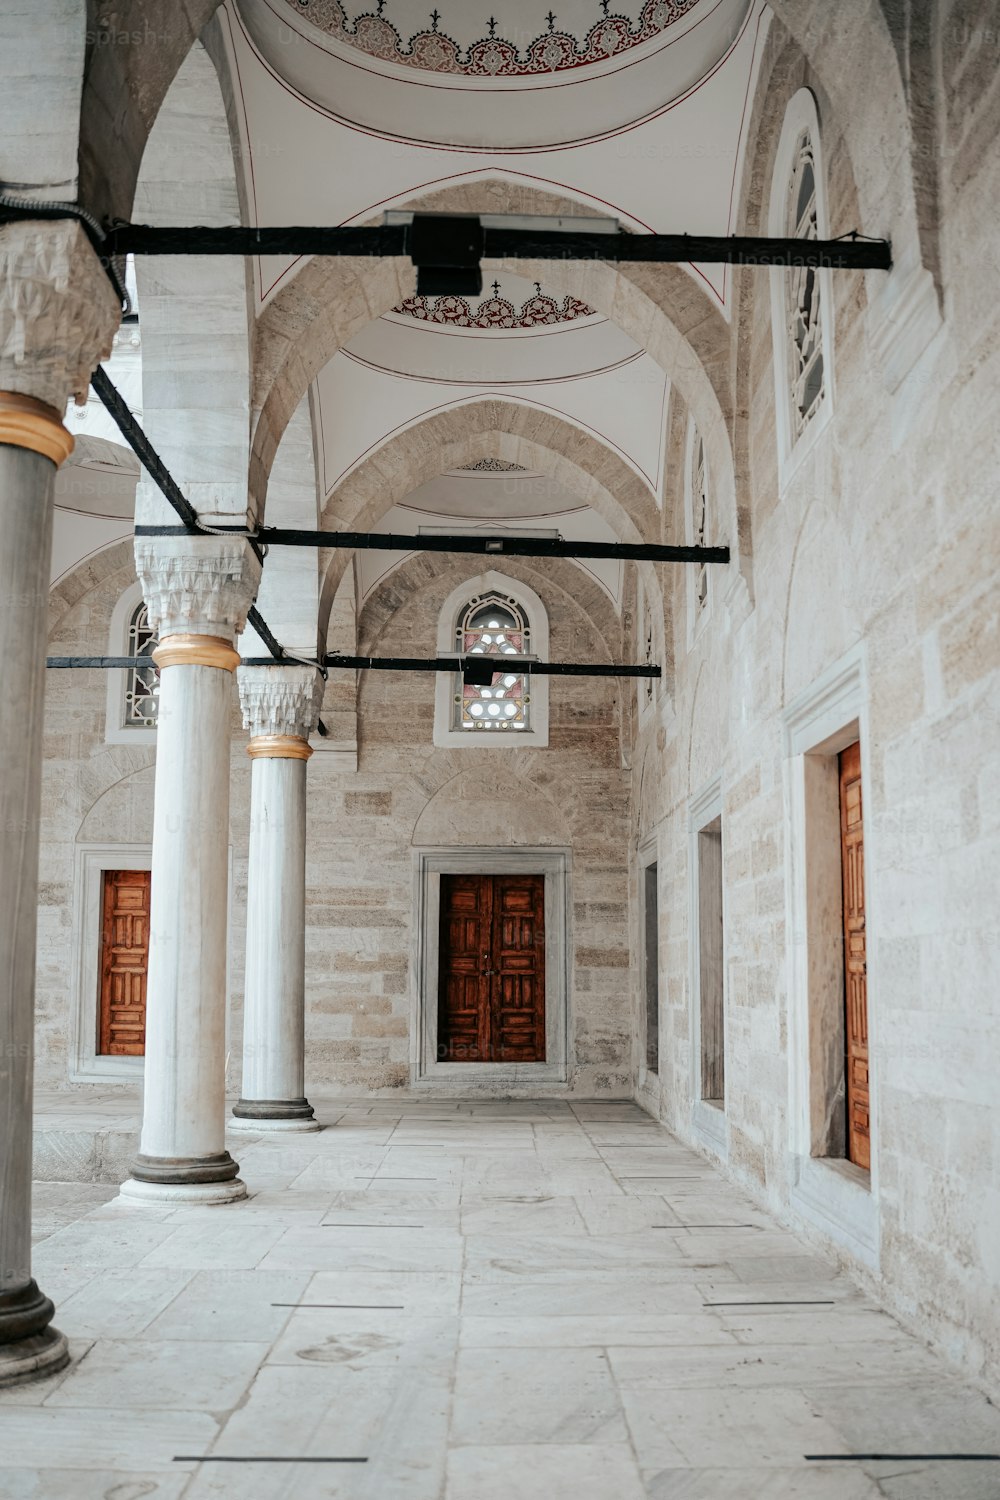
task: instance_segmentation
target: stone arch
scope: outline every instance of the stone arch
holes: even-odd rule
[[[417,554],[409,557],[372,592],[361,613],[359,624],[359,649],[365,654],[433,656],[442,606],[455,588],[473,578],[482,562],[493,563],[493,559],[437,554]],[[619,655],[620,625],[615,609],[602,588],[568,559],[552,559],[540,564],[532,559],[504,558],[495,565],[510,582],[514,593],[520,584],[536,595],[548,618],[550,649],[540,653],[549,660],[581,659],[612,663]],[[622,708],[629,684],[614,678],[587,678],[589,711],[598,710],[602,730],[620,737]],[[355,706],[360,717],[365,695],[377,718],[384,695],[385,673],[359,676],[353,687]],[[407,629],[406,611],[409,605],[420,606],[422,595],[431,595],[433,622],[419,638],[400,637]],[[558,704],[563,723],[569,696],[582,679],[546,678],[546,703]],[[429,676],[415,679],[428,684],[427,691],[411,694],[411,702],[421,700],[440,714],[437,686]],[[544,752],[540,745],[525,741],[516,747],[519,774],[527,774],[523,766]],[[461,760],[470,748],[450,749]],[[547,723],[551,715],[547,706],[543,711]],[[426,622],[426,611],[416,617]]]
[[[122,590],[136,580],[132,538],[113,543],[85,559],[61,578],[49,591],[49,641],[57,639],[68,616],[86,595],[114,574],[122,573]],[[103,652],[105,646],[96,640],[93,644],[95,655]],[[84,644],[78,641],[74,643],[78,649]]]
[[[250,468],[250,493],[258,508],[262,505],[274,452],[283,429],[302,394],[332,355],[366,325],[414,291],[414,270],[407,259],[317,258],[305,262],[294,279],[275,296],[259,319],[254,375],[254,429]],[[619,268],[601,263],[517,262],[506,266],[488,260],[483,273],[506,268],[528,278],[542,278],[553,293],[578,295],[617,324],[656,360],[699,413],[701,425],[721,474],[732,470],[728,431],[731,414],[730,330],[725,319],[703,289],[679,266]],[[494,169],[473,181],[460,181],[412,199],[401,195],[391,206],[432,211],[570,213],[590,210],[590,205],[554,195],[523,182],[507,182]]]
[[[515,846],[525,840],[514,837],[510,811],[512,805],[518,807],[518,825],[531,829],[531,844],[538,845],[570,843],[569,829],[562,811],[551,797],[533,782],[530,774],[517,774],[523,764],[519,754],[516,762],[485,770],[481,766],[457,772],[435,791],[418,816],[411,839],[413,847],[435,847],[477,844],[487,847]]]
[[[438,579],[455,579],[474,574],[480,563],[493,563],[493,559],[420,552],[407,558],[373,591],[361,610],[358,632],[359,650],[364,655],[377,655],[383,634],[389,628],[396,612],[423,589]],[[620,628],[613,606],[601,586],[567,559],[547,559],[542,565],[536,560],[520,558],[503,558],[502,571],[525,583],[543,598],[557,598],[561,607],[568,612],[575,610],[585,616],[597,641],[604,647],[604,659],[611,661]],[[433,654],[434,641],[427,642],[427,654]]]
[[[920,263],[922,246],[918,222],[916,161],[925,146],[914,135],[900,58],[893,37],[900,25],[899,12],[911,9],[907,0],[879,0],[878,4],[864,7],[847,23],[841,8],[822,4],[822,0],[805,5],[799,0],[770,0],[776,22],[768,47],[769,58],[777,61],[790,40],[815,75],[843,141],[856,185],[860,222],[855,227],[868,234],[888,234],[894,242],[894,261]],[[768,94],[770,81],[766,64],[758,88],[758,100]]]
[[[183,492],[209,524],[223,524],[246,517],[250,390],[250,317],[245,263],[233,256],[138,257],[136,270],[143,343],[142,385],[143,427]],[[217,226],[240,221],[240,195],[225,103],[213,63],[204,47],[197,43],[189,51],[160,107],[143,156],[136,191],[136,205],[142,215],[166,226],[186,222],[193,211],[184,169],[192,157],[198,161],[197,215],[201,223]],[[141,479],[136,495],[136,521],[172,525],[176,514],[150,480]]]
[[[331,493],[323,510],[323,525],[329,528],[369,530],[393,505],[442,472],[488,456],[516,462],[557,479],[598,512],[624,541],[635,542],[659,537],[659,513],[651,491],[626,462],[595,437],[583,432],[571,420],[527,404],[489,398],[474,398],[449,407],[402,431],[358,465]],[[332,600],[351,555],[340,548],[331,557],[323,588],[320,620],[322,636]]]
[[[97,786],[106,781],[87,806],[76,833],[76,843],[100,842],[109,827],[118,830],[124,841],[136,844],[152,844],[155,765],[153,749],[146,749],[146,764],[122,770],[121,762],[106,753],[92,758],[92,777]]]
[[[86,15],[78,20],[80,45],[86,40],[86,55],[81,69],[82,87],[79,134],[79,201],[100,219],[131,218],[136,185],[146,144],[161,106],[176,75],[196,41],[211,20],[222,0],[187,0],[180,6],[173,0],[87,0]],[[32,22],[42,43],[51,46],[52,29],[33,16]],[[60,29],[66,7],[60,3]]]
[[[788,104],[800,89],[808,88],[816,100],[828,200],[836,197],[836,218],[829,230],[836,235],[863,219],[851,155],[835,107],[799,44],[780,24],[773,22],[756,92],[740,195],[739,233],[767,234],[776,160]],[[777,494],[779,486],[778,414],[775,408],[775,384],[769,372],[774,357],[769,276],[747,270],[735,273],[733,318],[735,331],[736,413],[732,430],[737,522],[742,557],[752,555],[756,496]],[[853,317],[867,308],[867,284],[854,279],[861,273],[845,272],[850,282],[834,277],[832,331],[834,363]],[[775,434],[766,456],[766,467],[754,469],[753,435],[762,400],[772,414]],[[767,326],[767,338],[757,339],[758,319]],[[835,190],[830,179],[835,172],[838,180]],[[839,315],[846,303],[850,307],[846,316]]]

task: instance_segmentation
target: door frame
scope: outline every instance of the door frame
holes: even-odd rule
[[[474,1093],[533,1093],[542,1084],[566,1084],[568,1077],[568,1034],[570,887],[570,850],[558,848],[473,847],[469,848],[427,848],[414,851],[414,912],[411,997],[411,1078],[414,1086]],[[533,1063],[446,1063],[437,1059],[440,897],[441,874],[542,874],[544,878],[546,1061]]]
[[[103,874],[107,870],[151,870],[152,849],[150,844],[107,843],[76,844],[74,858],[74,906],[70,971],[70,1030],[67,1074],[69,1082],[110,1082],[142,1084],[146,1058],[107,1056],[98,1053],[98,998],[102,921]],[[226,1046],[229,1051],[231,990],[231,943],[227,943],[226,974]],[[232,933],[233,883],[233,848],[228,846],[227,932]]]
[[[878,1009],[870,997],[878,993],[877,888],[872,874],[878,834],[870,813],[865,829],[864,863],[867,927],[871,1171],[867,1174],[841,1156],[824,1155],[822,1126],[828,1114],[832,1072],[835,1087],[840,1059],[816,1043],[825,1018],[843,1017],[843,923],[838,753],[854,740],[861,740],[862,789],[872,787],[867,657],[863,642],[842,656],[787,705],[783,714],[786,901],[785,909],[789,1084],[788,1105],[789,1200],[792,1210],[873,1270],[879,1267],[881,1226],[879,1202],[878,1111]]]

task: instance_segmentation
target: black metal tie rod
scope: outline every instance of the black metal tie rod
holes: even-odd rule
[[[488,668],[493,676],[511,672],[519,675],[576,676],[619,678],[661,678],[661,668],[654,664],[578,663],[545,663],[525,658],[481,655],[425,658],[383,657],[332,654],[324,657],[321,662],[328,669],[463,673],[468,669],[470,675],[480,675]],[[113,668],[144,667],[152,664],[150,656],[67,656],[47,658],[46,666],[53,669]],[[250,667],[275,667],[283,663],[268,657],[247,657],[239,665]]]
[[[308,530],[263,527],[256,535],[258,541],[267,545],[405,552],[463,553],[514,556],[534,558],[577,558],[692,563],[729,563],[729,546],[691,546],[572,541],[542,537],[497,535],[484,532],[478,535],[460,534],[411,534]],[[197,527],[136,525],[135,536],[202,535]]]
[[[141,224],[120,225],[108,231],[102,244],[106,254],[307,256],[411,257],[418,266],[471,266],[483,259],[599,260],[620,263],[690,262],[792,267],[821,266],[833,269],[891,269],[890,241],[860,237],[809,240],[789,237],[613,233],[485,226],[474,216],[416,214],[412,223],[363,227],[283,226],[164,227]]]
[[[207,535],[194,508],[183,494],[142,428],[133,416],[127,404],[103,367],[98,365],[91,378],[91,384],[130,447],[170,504],[185,524],[175,528],[163,528],[160,534],[178,534]],[[276,657],[283,658],[286,653],[254,605],[250,607],[247,618],[263,642]],[[251,539],[250,544],[259,560],[263,561],[263,551],[258,541]],[[143,534],[143,528],[135,527],[135,535]]]

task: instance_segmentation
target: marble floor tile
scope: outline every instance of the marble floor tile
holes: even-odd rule
[[[874,1389],[821,1389],[815,1379],[804,1382],[809,1397],[818,1412],[842,1437],[851,1452],[950,1453],[980,1451],[1000,1454],[1000,1411],[984,1395],[970,1389],[956,1378],[943,1376],[938,1365],[938,1378],[903,1381],[899,1376],[886,1378]],[[1000,1495],[1000,1464],[994,1473]]]
[[[367,1270],[349,1271],[322,1271],[312,1276],[300,1300],[304,1304],[324,1309],[327,1304],[366,1309],[385,1307],[401,1308],[408,1313],[431,1316],[457,1313],[462,1299],[462,1279],[459,1271],[443,1272],[431,1269],[386,1271]]]
[[[99,1272],[80,1290],[59,1305],[58,1327],[70,1338],[121,1338],[139,1334],[182,1293],[195,1273],[176,1269],[150,1270],[132,1268],[127,1276],[114,1272]]]
[[[805,1467],[807,1453],[846,1454],[851,1450],[834,1427],[820,1416],[804,1392],[787,1388],[754,1389],[655,1389],[624,1384],[620,1389],[634,1445],[642,1468],[692,1467],[701,1468]]]
[[[423,1232],[409,1231],[339,1231],[320,1226],[315,1228],[289,1230],[285,1232],[260,1263],[264,1270],[288,1269],[382,1271],[458,1270],[462,1260],[461,1239],[456,1235],[445,1238],[440,1231]]]
[[[521,1317],[466,1315],[461,1319],[461,1347],[604,1347],[613,1355],[627,1349],[650,1349],[666,1358],[680,1346],[695,1346],[702,1351],[723,1345],[731,1351],[739,1348],[734,1335],[726,1331],[709,1315],[642,1316],[609,1314],[546,1316],[539,1314]]]
[[[135,1266],[175,1232],[175,1226],[168,1226],[158,1219],[153,1223],[136,1213],[105,1220],[82,1219],[61,1229],[42,1242],[33,1255],[34,1274],[40,1283],[47,1267],[91,1268],[95,1270],[126,1269]]]
[[[627,1442],[628,1436],[619,1396],[603,1351],[588,1348],[522,1349],[461,1349],[457,1362],[451,1430],[451,1443],[483,1446],[532,1443],[555,1444],[612,1445]]]
[[[502,1447],[480,1446],[453,1448],[448,1457],[445,1500],[532,1500],[645,1500],[646,1494],[631,1451],[626,1445],[604,1446],[589,1444],[585,1449],[564,1444],[530,1444]]]
[[[192,1463],[176,1464],[175,1456],[204,1452],[217,1435],[219,1423],[209,1412],[186,1409],[161,1411],[109,1408],[72,1409],[45,1407],[0,1409],[0,1478],[8,1468],[58,1469],[74,1472],[81,1470],[163,1471],[171,1475],[193,1468]]]
[[[299,1302],[309,1282],[309,1273],[249,1270],[214,1270],[187,1274],[187,1282],[169,1304],[144,1330],[144,1339],[182,1339],[270,1343],[279,1336],[291,1313],[290,1305]]]
[[[912,1342],[899,1340],[866,1347],[856,1342],[845,1346],[824,1342],[769,1345],[762,1343],[734,1347],[608,1348],[608,1357],[618,1382],[654,1390],[677,1387],[690,1390],[695,1388],[807,1386],[814,1390],[823,1385],[880,1386],[892,1380],[919,1380],[935,1373],[938,1362],[932,1354]]]
[[[1000,1414],[866,1296],[835,1264],[784,1230],[713,1167],[629,1103],[391,1099],[318,1101],[330,1128],[301,1139],[232,1138],[251,1197],[232,1206],[135,1209],[100,1185],[45,1183],[37,1191],[35,1273],[71,1340],[71,1366],[42,1382],[0,1392],[0,1498],[9,1500],[505,1500],[998,1500],[998,1465],[855,1462],[857,1451],[1000,1450]],[[111,1090],[94,1105],[113,1129],[125,1106]],[[49,1101],[78,1129],[80,1098]],[[354,1466],[291,1461],[338,1456],[366,1458]],[[809,1462],[808,1454],[840,1454],[845,1462]]]
[[[568,1197],[512,1197],[499,1199],[479,1194],[470,1193],[463,1195],[461,1220],[462,1234],[482,1236],[531,1236],[550,1233],[554,1235],[581,1234],[586,1226],[575,1199]]]
[[[398,1366],[411,1358],[415,1347],[427,1344],[443,1348],[458,1343],[458,1316],[430,1317],[403,1310],[344,1308],[305,1310],[293,1313],[281,1335],[277,1338],[267,1358],[267,1365],[345,1364],[358,1369],[376,1366]]]
[[[266,1343],[239,1343],[235,1341],[137,1340],[99,1340],[75,1369],[71,1379],[63,1381],[47,1400],[47,1408],[67,1407],[121,1410],[139,1408],[161,1411],[172,1408],[224,1412],[236,1405],[269,1350]]]
[[[848,1466],[826,1465],[786,1469],[774,1468],[694,1469],[668,1468],[644,1473],[647,1500],[879,1500],[882,1493],[867,1475]]]
[[[463,1315],[531,1318],[538,1316],[589,1316],[600,1315],[669,1316],[700,1311],[703,1302],[696,1288],[684,1282],[652,1282],[649,1278],[626,1280],[619,1273],[611,1272],[603,1275],[578,1275],[572,1278],[555,1279],[547,1284],[511,1278],[504,1280],[481,1278],[477,1284],[466,1284],[462,1298]]]
[[[236,1217],[227,1217],[234,1213],[235,1204],[222,1210],[227,1216],[225,1222],[195,1220],[190,1222],[173,1217],[162,1226],[170,1231],[141,1261],[143,1268],[160,1267],[185,1268],[195,1270],[227,1270],[248,1269],[260,1263],[276,1243],[285,1235],[297,1231],[286,1229],[282,1224],[241,1217],[236,1209]]]

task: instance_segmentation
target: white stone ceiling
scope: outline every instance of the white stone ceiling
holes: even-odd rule
[[[416,0],[378,0],[363,6],[335,0],[238,0],[241,17],[268,67],[306,100],[346,121],[404,140],[507,149],[561,145],[632,125],[693,89],[719,63],[738,35],[753,0],[633,0],[605,5],[602,0],[569,0],[557,10],[539,0],[515,0],[488,8],[447,0],[432,8]]]
[[[637,231],[732,232],[751,92],[770,16],[762,0],[676,0],[669,17],[639,0],[606,8],[629,22],[632,44],[603,59],[544,73],[485,78],[374,59],[320,24],[320,12],[356,20],[358,6],[342,11],[330,0],[292,6],[285,0],[227,0],[220,12],[249,223],[377,223],[384,209],[460,183],[501,179],[543,191]],[[449,406],[495,397],[548,410],[597,439],[632,468],[659,503],[669,391],[668,375],[609,318],[559,291],[544,323],[533,322],[549,289],[508,272],[489,273],[483,297],[441,312],[437,302],[385,311],[331,358],[313,385],[313,406],[320,501],[385,442]],[[421,525],[541,527],[568,536],[613,537],[601,517],[537,477],[487,474],[445,477],[392,511],[383,528],[414,531]],[[78,560],[128,534],[136,469],[99,405],[71,418],[68,425],[87,439],[59,481],[54,578]],[[251,262],[255,309],[258,314],[302,269],[302,258],[274,257]],[[550,7],[517,0],[496,17],[496,35],[529,50]],[[142,407],[140,361],[134,328],[125,328],[110,371],[136,412]],[[584,41],[602,16],[601,0],[574,0],[553,14],[556,30]],[[439,22],[468,58],[489,18],[462,4]],[[685,268],[726,317],[731,287],[725,267]],[[387,0],[383,13],[408,38],[431,14],[402,0]],[[358,565],[364,592],[396,559],[373,553]],[[622,594],[618,565],[587,567],[618,605]]]
[[[452,471],[434,479],[409,495],[404,503],[393,507],[374,529],[383,533],[417,533],[421,531],[490,530],[557,535],[567,540],[613,542],[619,539],[609,525],[592,507],[581,505],[574,494],[549,476],[530,472],[499,474]],[[361,605],[379,583],[412,554],[368,551],[358,554],[357,572]],[[575,565],[600,583],[616,608],[621,609],[623,566],[618,560],[578,560]],[[470,575],[483,563],[481,558],[468,557]]]
[[[248,25],[249,0],[229,1],[220,13],[233,71],[250,220],[260,224],[351,224],[378,221],[383,211],[454,183],[500,177],[578,202],[580,213],[610,216],[635,232],[729,233],[736,219],[736,190],[745,142],[748,104],[770,14],[761,0],[753,0],[730,47],[681,96],[674,98],[662,58],[655,72],[657,106],[647,119],[553,145],[505,146],[502,126],[489,124],[477,95],[477,144],[395,138],[389,129],[350,120],[289,83],[286,75],[295,44],[290,34],[279,52],[283,73],[263,55]],[[295,259],[273,257],[257,261],[255,281],[259,300],[266,303],[299,267]],[[696,267],[690,273],[722,309],[728,309],[730,279],[724,266]],[[699,0],[684,26],[702,14],[706,25],[725,11],[728,0]],[[620,108],[636,100],[635,79],[631,72],[611,80]],[[502,118],[509,126],[525,116],[526,102],[521,96],[500,100]],[[555,124],[567,121],[566,90],[546,106]],[[449,95],[442,107],[447,122],[456,119],[456,99]]]

